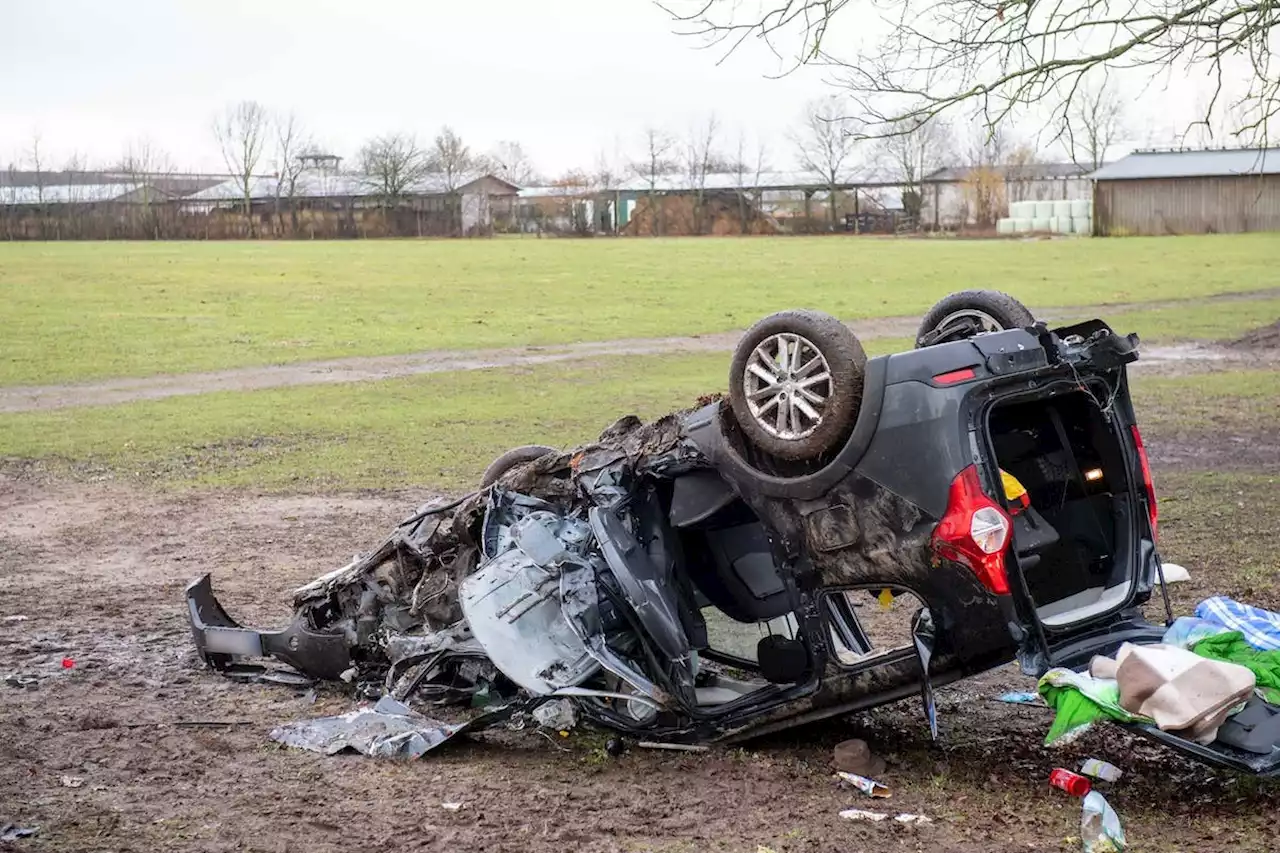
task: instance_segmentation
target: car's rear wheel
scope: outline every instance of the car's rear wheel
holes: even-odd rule
[[[555,448],[539,445],[527,445],[514,448],[506,452],[493,461],[484,471],[481,481],[481,487],[486,488],[492,485],[506,473],[518,466],[535,460],[549,454],[558,452]]]
[[[854,333],[833,317],[820,312],[799,310],[776,313],[756,323],[738,343],[730,371],[730,403],[736,421],[748,440],[758,449],[782,460],[805,461],[821,457],[849,435],[861,403],[866,355]]]
[[[1029,326],[1035,322],[1034,316],[1022,303],[1007,294],[992,290],[971,290],[951,294],[935,304],[923,318],[916,335],[916,348],[964,339],[975,335]]]

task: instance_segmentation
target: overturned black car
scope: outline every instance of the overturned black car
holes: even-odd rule
[[[741,340],[730,368],[729,398],[647,424],[624,417],[589,446],[567,453],[544,447],[518,448],[490,465],[480,491],[423,509],[402,523],[377,550],[295,592],[296,620],[280,633],[240,628],[216,602],[207,575],[191,584],[186,594],[196,645],[211,667],[232,674],[259,673],[265,656],[317,678],[354,680],[401,699],[449,701],[487,695],[570,698],[580,713],[602,725],[656,740],[734,740],[919,694],[933,724],[932,688],[1017,659],[1029,675],[1082,664],[1127,642],[1158,643],[1165,629],[1143,622],[1137,607],[1150,598],[1159,571],[1156,498],[1127,387],[1126,365],[1138,358],[1136,336],[1121,337],[1099,320],[1051,330],[1006,295],[979,290],[950,296],[926,316],[913,351],[869,359],[848,327],[816,311],[782,312],[759,322]],[[897,596],[921,603],[895,644],[873,645],[860,612]],[[1210,747],[1187,746],[1211,761]]]

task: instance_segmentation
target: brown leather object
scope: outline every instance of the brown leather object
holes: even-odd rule
[[[837,770],[873,778],[880,776],[886,768],[885,760],[873,754],[866,742],[860,739],[850,739],[837,744],[834,750],[834,763]]]

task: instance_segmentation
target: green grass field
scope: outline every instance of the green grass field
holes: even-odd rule
[[[497,347],[702,333],[740,328],[775,310],[796,306],[822,309],[846,319],[919,314],[948,291],[973,287],[1003,288],[1035,307],[1163,300],[1280,287],[1275,234],[1168,239],[1024,241],[900,240],[817,238],[761,239],[409,241],[253,243],[17,243],[0,245],[0,385],[37,384],[447,348]]]
[[[531,442],[570,447],[589,441],[620,416],[633,413],[646,418],[693,405],[699,395],[725,389],[727,357],[714,354],[605,358],[592,365],[557,365],[438,374],[357,384],[310,386],[251,392],[226,392],[120,405],[0,416],[0,457],[38,461],[56,473],[134,478],[161,485],[244,485],[275,490],[316,492],[337,488],[396,487],[427,484],[446,492],[471,487],[492,458],[512,446]],[[1221,428],[1254,432],[1273,422],[1280,375],[1269,371],[1245,371],[1174,378],[1136,378],[1134,395],[1143,425],[1165,434]]]

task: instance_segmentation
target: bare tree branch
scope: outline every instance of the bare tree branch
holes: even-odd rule
[[[687,33],[732,52],[750,38],[762,40],[776,54],[794,63],[828,66],[851,95],[858,114],[866,119],[864,135],[886,136],[911,126],[908,120],[927,121],[942,114],[972,108],[989,129],[1017,110],[1033,105],[1046,106],[1060,127],[1069,120],[1069,104],[1089,91],[1080,81],[1106,73],[1152,79],[1175,67],[1210,80],[1216,92],[1202,121],[1210,122],[1219,109],[1239,108],[1233,132],[1265,145],[1269,123],[1280,110],[1280,69],[1272,64],[1273,30],[1280,21],[1280,1],[1262,0],[908,0],[665,0],[665,7]],[[851,52],[838,49],[832,34],[836,20],[858,27],[847,34],[885,29],[884,35],[864,37]],[[1224,82],[1239,79],[1244,91],[1223,104]],[[881,27],[866,26],[870,15],[878,17]]]
[[[1070,102],[1062,133],[1072,160],[1076,164],[1093,172],[1104,164],[1107,153],[1121,138],[1125,131],[1123,105],[1115,90],[1106,80],[1098,85],[1081,89]]]

